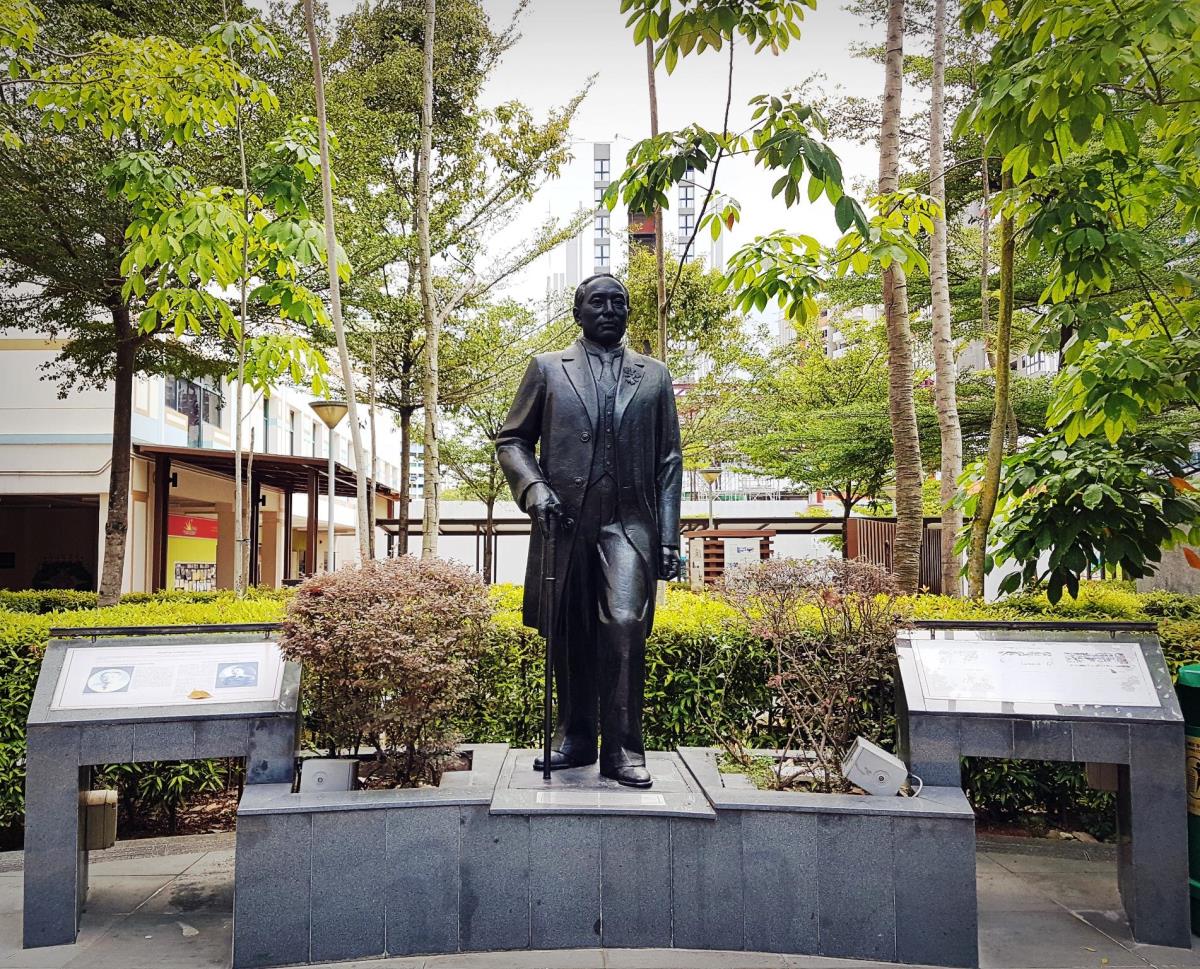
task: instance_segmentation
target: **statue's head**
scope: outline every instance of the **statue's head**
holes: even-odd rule
[[[580,284],[575,291],[573,315],[586,338],[602,346],[615,346],[624,336],[627,328],[629,309],[629,293],[622,282],[610,274],[605,273],[591,276]]]

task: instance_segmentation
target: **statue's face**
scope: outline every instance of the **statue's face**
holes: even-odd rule
[[[616,280],[604,278],[589,283],[575,317],[586,338],[602,346],[615,346],[624,336],[627,328],[629,308],[625,291]]]

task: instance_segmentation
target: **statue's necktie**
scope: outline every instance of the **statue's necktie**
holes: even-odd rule
[[[616,371],[618,358],[621,354],[615,353],[610,354],[604,354],[600,356],[601,366],[600,385],[602,390],[607,393],[616,387],[618,380]]]

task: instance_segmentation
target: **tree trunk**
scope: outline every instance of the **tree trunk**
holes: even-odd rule
[[[368,535],[369,558],[374,559],[376,554],[376,531],[375,524],[376,492],[378,481],[378,451],[376,413],[376,360],[377,352],[375,336],[371,337],[371,359],[368,391],[369,395],[369,425],[371,441],[370,460],[370,482],[368,496],[369,519],[370,527]]]
[[[981,321],[981,326],[986,352],[988,336],[990,329],[990,175],[988,161],[988,143],[985,137],[982,142],[982,161],[980,231],[980,244],[981,248],[980,261]]]
[[[253,579],[252,557],[258,550],[253,547],[253,538],[257,530],[251,523],[251,515],[257,515],[258,509],[253,504],[253,459],[255,444],[255,429],[250,427],[245,474],[247,484],[243,485],[241,502],[238,506],[238,516],[244,520],[245,526],[242,543],[238,546],[237,557],[242,579],[242,593],[248,588]]]
[[[247,567],[248,558],[244,553],[249,525],[244,513],[243,495],[245,487],[242,465],[242,431],[244,419],[243,406],[248,318],[248,258],[249,234],[242,234],[241,270],[239,277],[239,332],[237,336],[237,359],[234,445],[235,469],[234,506],[235,510],[234,539],[234,592],[239,597],[244,595],[249,582]],[[244,220],[249,221],[249,178],[240,98],[236,104],[236,136],[242,197],[242,214]],[[222,14],[228,16],[225,3]]]
[[[931,193],[942,207],[942,213],[935,218],[929,260],[932,303],[932,338],[935,367],[935,396],[941,443],[941,568],[943,593],[956,596],[961,592],[961,564],[954,547],[962,524],[962,511],[954,505],[958,479],[962,470],[962,437],[956,397],[956,366],[952,333],[947,261],[947,231],[945,217],[944,141],[944,84],[946,25],[945,0],[935,0],[935,11],[929,159]]]
[[[1011,350],[1011,332],[1013,309],[1013,289],[1014,235],[1012,217],[1002,211],[1000,222],[1000,291],[994,354],[995,401],[990,430],[988,451],[974,518],[971,524],[971,539],[968,560],[968,578],[969,594],[974,598],[983,598],[985,586],[985,567],[990,523],[996,506],[1008,419],[1010,376],[1008,363]],[[1004,174],[1002,188],[1011,188],[1011,176]]]
[[[429,218],[431,149],[433,116],[433,53],[436,18],[436,0],[425,0],[425,29],[422,77],[423,85],[421,121],[420,167],[416,211],[420,256],[420,290],[425,327],[424,422],[424,506],[422,538],[422,558],[429,559],[437,556],[440,502],[438,386],[439,328],[432,277],[432,264]]]
[[[131,416],[136,347],[129,308],[123,303],[112,307],[111,312],[117,341],[114,367],[113,427],[107,516],[105,528],[104,556],[99,584],[99,606],[115,605],[121,597],[128,528],[131,445]]]
[[[849,497],[853,492],[848,490],[845,497],[840,498],[843,506],[842,523],[842,558],[849,560],[848,534],[850,517],[851,518],[854,501]]]
[[[906,278],[901,266],[894,262],[883,272],[883,295],[889,350],[889,413],[893,438],[897,524],[893,555],[893,574],[902,592],[913,593],[918,589],[920,574],[920,552],[923,528],[922,480],[923,474],[913,385],[914,373]],[[904,0],[889,0],[885,69],[885,83],[880,141],[879,194],[896,192],[899,182],[899,143],[901,112],[904,16]]]
[[[668,349],[666,292],[665,247],[663,220],[663,213],[661,207],[656,207],[653,214],[654,222],[656,269],[658,337],[659,358],[666,364]],[[650,115],[650,132],[652,137],[656,137],[659,133],[658,111],[653,41],[647,37],[645,44],[647,59],[647,72]]]
[[[344,383],[356,475],[357,509],[357,534],[360,556],[365,562],[370,556],[368,541],[370,518],[367,505],[367,474],[358,416],[355,382],[347,347],[340,295],[340,280],[337,269],[337,251],[332,194],[332,180],[323,78],[312,0],[304,0],[304,10],[314,78],[314,88],[318,127],[327,264],[330,289],[330,313],[335,333],[341,372]]]
[[[485,584],[491,585],[494,566],[493,559],[493,542],[495,497],[490,497],[485,504],[486,510],[484,532],[484,542],[482,566]]]
[[[409,536],[408,527],[410,518],[411,502],[410,494],[411,484],[411,430],[413,411],[412,407],[402,407],[399,411],[399,418],[401,437],[401,463],[398,541],[398,555],[405,555],[409,554]]]
[[[249,580],[245,570],[245,553],[248,523],[246,518],[244,497],[246,489],[243,467],[244,382],[245,368],[245,332],[246,318],[243,312],[241,323],[243,330],[238,340],[237,367],[234,390],[234,503],[234,574],[233,579],[235,596],[243,596]]]

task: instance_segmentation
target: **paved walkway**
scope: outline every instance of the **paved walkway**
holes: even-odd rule
[[[93,857],[88,908],[77,945],[25,951],[21,949],[21,853],[0,854],[0,969],[225,969],[229,966],[233,880],[233,843],[231,834],[122,843]],[[979,842],[978,859],[981,965],[987,969],[1127,969],[1200,967],[1200,951],[1143,946],[1133,943],[1119,906],[1111,847],[995,839]],[[496,953],[340,963],[338,969],[724,969],[803,969],[874,966],[878,964],[810,957],[658,950],[594,950],[557,952]]]

